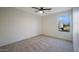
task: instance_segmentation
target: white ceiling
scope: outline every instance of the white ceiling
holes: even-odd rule
[[[51,14],[64,11],[72,9],[71,7],[44,7],[47,8],[52,8],[52,10],[46,11],[44,11],[46,12],[42,14],[34,11],[37,11],[37,9],[34,9],[30,7],[18,7],[16,8],[26,12],[31,12],[29,13],[35,14],[39,16],[42,16]]]

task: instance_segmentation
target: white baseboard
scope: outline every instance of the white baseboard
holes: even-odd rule
[[[53,38],[63,40],[71,42],[74,42],[72,40],[64,39],[57,37],[52,36],[44,34],[39,34],[41,35]]]

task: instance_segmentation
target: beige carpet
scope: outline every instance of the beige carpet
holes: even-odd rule
[[[41,35],[30,39],[26,39],[22,41],[21,41],[11,44],[1,47],[0,46],[0,51],[3,50],[1,51],[15,52],[72,52],[73,50],[73,46],[72,42],[67,41],[59,39],[49,37]]]

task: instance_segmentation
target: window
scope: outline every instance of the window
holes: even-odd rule
[[[64,32],[69,32],[70,30],[70,19],[68,15],[64,15],[62,16],[58,16],[58,30]]]

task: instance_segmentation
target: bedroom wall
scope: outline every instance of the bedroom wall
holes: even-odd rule
[[[75,52],[79,52],[79,8],[73,8],[73,40],[74,50]]]
[[[73,24],[72,15],[72,10],[68,10],[70,11],[66,11],[62,12],[49,15],[45,16],[42,17],[42,25],[43,23],[42,30],[44,31],[42,31],[44,35],[46,35],[58,38],[66,40],[68,40],[72,41],[73,39],[73,29],[72,31],[73,27],[72,24],[73,26],[72,22]],[[60,15],[66,15],[70,17],[70,32],[64,32],[58,31],[58,24],[57,17]]]
[[[27,12],[22,11],[15,8],[4,8],[0,7],[0,46],[1,46],[12,43],[18,41],[32,37],[33,37],[40,34],[41,32],[41,21],[40,17],[37,16],[29,13]]]

